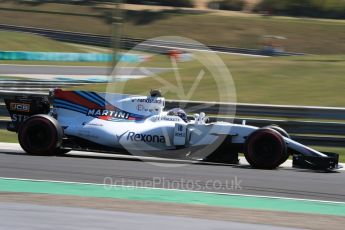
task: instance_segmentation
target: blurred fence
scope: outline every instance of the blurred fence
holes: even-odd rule
[[[345,121],[345,108],[329,107],[300,106],[280,105],[255,104],[237,103],[219,103],[191,101],[167,101],[168,107],[179,107],[179,105],[183,105],[184,108],[204,108],[205,112],[209,114],[219,114],[220,111],[226,114],[233,114],[236,110],[236,114],[243,116],[264,117],[274,118],[275,117],[279,118],[280,117],[292,119],[306,119],[311,120],[315,119],[332,120],[341,120]]]
[[[0,99],[6,95],[7,96],[22,94],[24,95],[28,95],[32,94],[39,95],[39,94],[46,95],[49,90],[55,88],[65,88],[82,85],[86,84],[90,84],[90,82],[79,81],[75,80],[72,82],[73,81],[52,80],[46,81],[48,80],[32,80],[28,81],[22,80],[0,80]]]

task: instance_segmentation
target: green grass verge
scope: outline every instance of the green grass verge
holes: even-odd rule
[[[21,51],[44,52],[72,52],[81,53],[85,52],[85,51],[77,47],[64,43],[47,38],[40,36],[26,33],[10,32],[0,31],[0,50],[5,51]]]
[[[236,89],[237,101],[243,103],[254,103],[277,104],[319,106],[334,106],[345,107],[345,102],[343,99],[343,90],[345,87],[345,81],[343,81],[343,75],[345,67],[345,55],[289,57],[281,57],[263,58],[226,55],[221,55],[221,57],[228,68],[231,72]],[[216,81],[207,70],[193,95],[187,96],[175,91],[167,84],[163,84],[154,77],[135,80],[131,80],[126,82],[106,84],[97,84],[75,88],[80,89],[96,91],[121,92],[135,94],[142,94],[146,95],[149,89],[156,88],[169,91],[163,95],[170,99],[202,100],[209,101],[221,101],[230,102],[232,92],[228,95],[220,95],[220,91]],[[190,90],[200,71],[203,67],[195,61],[178,63],[179,71],[185,92]],[[169,59],[165,56],[157,56],[152,59],[152,62],[139,64],[148,68],[149,66],[172,67]],[[173,85],[177,86],[177,82],[174,71],[160,73],[158,76]],[[227,84],[231,85],[232,83],[229,79]]]
[[[166,35],[181,36],[194,39],[206,44],[242,47],[249,48],[257,48],[262,46],[262,36],[267,35],[277,35],[286,37],[288,39],[280,41],[285,48],[289,51],[301,52],[317,54],[341,54],[345,52],[344,40],[345,32],[344,28],[345,20],[334,20],[302,19],[283,17],[265,17],[257,15],[237,16],[226,16],[210,14],[188,14],[177,11],[161,11],[157,12],[149,11],[126,11],[124,14],[126,19],[123,27],[124,35],[127,36],[141,38],[149,38]],[[109,35],[111,32],[111,24],[107,17],[94,17],[95,10],[91,7],[84,6],[80,12],[80,6],[72,5],[55,4],[55,5],[44,4],[38,8],[32,7],[30,8],[26,7],[26,10],[35,9],[48,11],[72,13],[73,12],[79,12],[91,16],[72,15],[68,14],[64,15],[59,15],[46,13],[19,12],[2,10],[0,16],[0,22],[8,24],[42,27],[56,29]],[[97,13],[104,14],[103,11]]]
[[[277,35],[286,37],[286,40],[279,41],[285,48],[288,51],[300,52],[316,54],[340,54],[344,53],[345,47],[342,42],[345,34],[344,29],[344,21],[328,21],[296,19],[273,17],[266,17],[256,16],[252,17],[230,16],[222,16],[206,14],[197,15],[163,14],[162,20],[154,20],[150,23],[140,24],[139,19],[128,19],[125,28],[125,36],[147,38],[169,35],[180,36],[191,38],[206,44],[253,48],[258,48],[262,46],[262,36],[267,35]]]
[[[81,32],[99,34],[104,34],[109,35],[111,31],[111,24],[105,19],[97,17],[92,16],[88,16],[64,15],[59,15],[47,13],[20,12],[2,10],[0,14],[0,19],[1,23],[6,24],[10,24],[24,26],[29,26],[54,29],[61,30]],[[80,6],[74,5],[68,5],[73,12],[78,12]]]
[[[26,33],[10,32],[0,31],[0,50],[5,51],[18,51],[41,52],[68,52],[77,53],[94,52],[97,48],[91,46],[88,50],[88,46],[83,46],[79,47],[75,45],[61,42],[51,39],[36,35]],[[111,66],[111,63],[105,62],[79,62],[47,61],[25,61],[5,60],[1,60],[1,64],[12,64],[35,65],[55,65],[78,66]]]
[[[9,76],[1,76],[0,74],[0,80],[27,80],[28,78],[19,77]],[[1,120],[1,116],[0,118]]]
[[[96,10],[93,6],[85,5],[62,4],[56,3],[50,3],[30,4],[26,3],[17,1],[1,1],[0,4],[0,10],[6,11],[7,10],[15,10],[33,12],[43,12],[58,13],[73,14],[94,15],[101,15],[102,11],[98,10]]]
[[[0,129],[0,142],[16,143],[18,142],[17,137],[17,133],[13,132],[8,132],[10,131]]]

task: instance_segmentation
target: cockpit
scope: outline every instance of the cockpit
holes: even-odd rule
[[[174,108],[170,110],[169,110],[167,114],[169,116],[177,116],[181,118],[181,119],[187,123],[188,123],[188,120],[187,115],[185,111],[179,108]]]

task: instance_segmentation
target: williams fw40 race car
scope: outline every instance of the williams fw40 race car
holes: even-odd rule
[[[235,124],[221,121],[210,123],[204,113],[196,114],[192,117],[188,116],[182,109],[177,108],[164,112],[165,100],[158,91],[151,91],[150,96],[141,96],[122,94],[113,94],[82,91],[67,91],[56,89],[51,91],[49,96],[18,96],[4,99],[12,120],[6,128],[10,131],[17,132],[20,145],[28,153],[34,155],[53,155],[64,154],[71,150],[94,151],[127,154],[138,156],[151,156],[167,158],[199,160],[203,161],[239,164],[238,154],[243,152],[246,159],[253,168],[268,169],[274,169],[286,161],[292,154],[294,167],[324,170],[333,170],[338,169],[338,154],[330,153],[322,153],[290,139],[289,135],[282,129],[276,126],[271,126],[260,128],[243,124]]]

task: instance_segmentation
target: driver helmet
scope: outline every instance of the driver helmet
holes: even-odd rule
[[[172,116],[176,116],[180,117],[183,121],[188,122],[187,115],[185,111],[179,108],[176,108],[169,110],[167,114],[168,115]]]

